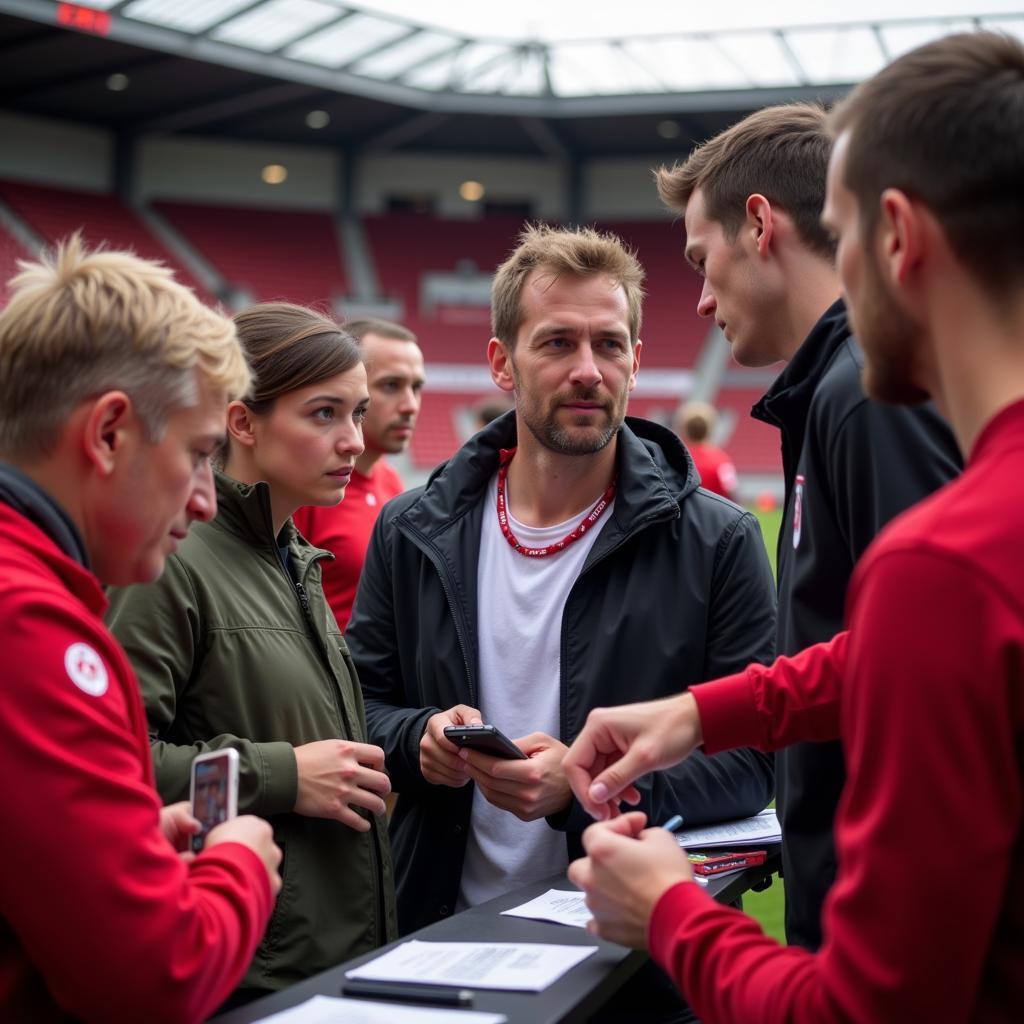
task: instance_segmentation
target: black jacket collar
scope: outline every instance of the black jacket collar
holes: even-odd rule
[[[689,453],[673,432],[649,421],[627,417],[618,435],[617,463],[619,479],[612,519],[624,533],[652,519],[679,515],[679,503],[699,486],[699,479]],[[499,450],[516,445],[516,419],[513,411],[494,421],[472,438],[449,460],[435,470],[418,499],[407,509],[402,518],[427,537],[441,533],[480,503],[498,467]]]
[[[86,549],[78,529],[62,507],[48,493],[29,477],[8,463],[0,463],[0,500],[32,522],[47,534],[65,554],[86,569],[90,568]]]
[[[819,383],[839,348],[845,343],[850,333],[844,301],[840,299],[830,306],[815,325],[792,359],[778,376],[762,399],[754,406],[751,413],[754,418],[778,427],[805,422],[812,398]]]

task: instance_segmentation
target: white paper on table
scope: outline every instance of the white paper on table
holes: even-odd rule
[[[594,946],[518,943],[451,942],[430,942],[410,940],[371,961],[347,972],[345,977],[404,982],[416,982],[523,991],[541,991],[598,949]]]
[[[504,1014],[446,1008],[441,1009],[408,1006],[393,1002],[375,1003],[367,1000],[330,997],[318,995],[303,1003],[260,1020],[259,1024],[449,1024],[455,1018],[462,1024],[505,1024],[507,1018]]]
[[[680,846],[686,848],[732,847],[749,846],[781,842],[781,828],[774,809],[767,809],[753,817],[677,832],[676,837]]]
[[[578,891],[570,891],[551,889],[545,893],[517,907],[502,911],[502,915],[548,921],[576,927],[585,928],[588,921],[592,920],[592,914],[586,906],[584,894]]]

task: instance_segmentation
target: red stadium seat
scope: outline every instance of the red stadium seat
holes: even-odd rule
[[[346,287],[339,247],[331,214],[316,212],[159,201],[153,205],[229,283],[246,289],[256,302],[283,299],[301,304],[331,307],[334,300],[344,294]]]
[[[151,233],[146,225],[130,207],[112,195],[12,182],[0,182],[0,197],[38,234],[50,245],[80,230],[88,244],[97,245],[103,242],[110,249],[128,249],[142,257],[161,261],[171,267],[180,281],[194,289],[199,297],[209,303],[217,302]]]

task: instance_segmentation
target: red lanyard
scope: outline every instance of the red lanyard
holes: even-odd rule
[[[540,548],[525,547],[517,539],[511,529],[508,519],[506,495],[508,468],[517,448],[500,450],[500,456],[497,486],[497,512],[500,529],[506,540],[518,553],[530,557],[545,557],[562,551],[577,540],[598,521],[615,496],[618,478],[614,476],[609,486],[588,515],[562,540]]]

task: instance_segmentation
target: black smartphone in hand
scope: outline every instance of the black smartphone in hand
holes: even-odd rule
[[[493,756],[508,759],[527,759],[527,755],[499,730],[494,725],[458,726],[446,726],[443,731],[446,738],[460,747],[466,747]]]

